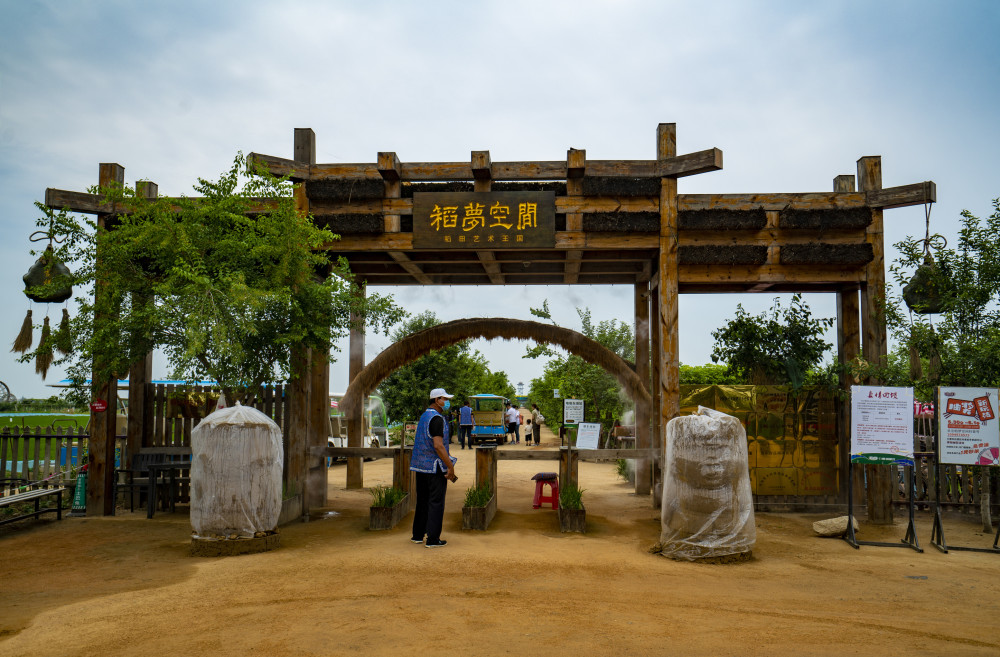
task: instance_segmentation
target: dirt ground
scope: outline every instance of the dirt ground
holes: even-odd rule
[[[454,445],[460,481],[448,488],[443,550],[409,543],[411,515],[393,531],[368,531],[369,492],[345,490],[345,465],[330,468],[329,507],[308,522],[282,527],[280,549],[268,553],[214,559],[189,557],[190,527],[186,508],[148,520],[139,512],[106,518],[25,521],[0,534],[0,655],[40,657],[86,655],[204,655],[225,656],[404,655],[429,649],[441,654],[482,655],[738,655],[1000,655],[1000,555],[954,551],[944,554],[929,545],[931,528],[927,514],[919,515],[916,536],[926,551],[866,546],[856,550],[841,540],[814,537],[812,521],[840,514],[758,514],[755,559],[746,564],[720,565],[675,562],[647,551],[659,538],[659,516],[648,497],[637,498],[609,464],[580,464],[588,531],[585,535],[560,533],[555,511],[531,509],[534,472],[556,468],[543,461],[500,461],[499,512],[486,533],[461,530],[461,499],[474,478],[474,458]],[[951,545],[992,546],[992,539],[971,520],[947,515],[944,535]],[[906,532],[904,521],[890,527],[862,526],[858,539],[897,542]],[[365,486],[391,482],[390,459],[365,463]],[[558,442],[546,432],[542,447]]]

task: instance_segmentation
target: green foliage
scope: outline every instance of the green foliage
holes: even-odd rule
[[[489,486],[485,485],[482,486],[468,488],[466,492],[463,506],[471,508],[481,508],[486,507],[492,497]]]
[[[618,380],[599,366],[588,363],[578,356],[561,354],[545,345],[539,345],[528,349],[527,357],[549,356],[550,360],[545,365],[542,376],[531,381],[529,396],[532,403],[537,403],[550,426],[555,427],[562,419],[562,398],[584,399],[587,421],[600,421],[608,428],[625,413],[632,401],[622,397]],[[635,339],[631,326],[615,319],[593,323],[590,309],[576,309],[581,322],[581,333],[596,341],[627,360],[633,360],[635,356]],[[532,313],[539,317],[550,318],[546,301],[542,310],[532,309]],[[560,392],[560,399],[554,399],[553,392],[557,388]]]
[[[79,386],[94,371],[99,378],[126,375],[129,366],[157,346],[165,352],[173,369],[188,380],[213,379],[226,389],[230,399],[239,400],[241,390],[289,376],[292,348],[325,349],[348,331],[352,315],[375,329],[385,331],[405,314],[386,297],[354,295],[345,263],[330,261],[325,246],[337,238],[296,211],[290,183],[259,171],[249,175],[241,153],[216,182],[200,179],[193,189],[204,198],[145,199],[126,186],[92,190],[124,213],[109,219],[106,226],[37,204],[44,216],[37,222],[65,239],[55,254],[73,270],[78,311],[72,321],[73,355],[55,362],[68,364],[71,377]],[[259,208],[261,198],[273,199],[263,211]]]
[[[627,459],[617,459],[615,463],[615,470],[617,477],[627,481],[631,479],[632,467]]]
[[[788,308],[782,308],[780,299],[776,298],[771,309],[753,317],[738,304],[736,316],[723,327],[711,333],[716,341],[711,357],[714,362],[726,362],[728,373],[739,378],[742,383],[758,385],[790,383],[794,389],[802,388],[806,380],[807,372],[821,363],[824,353],[833,346],[821,339],[825,329],[833,325],[834,318],[814,319],[800,294],[794,294]]]
[[[583,508],[582,497],[586,489],[580,489],[576,484],[569,483],[560,487],[559,504],[561,508],[569,510],[578,510]]]
[[[452,401],[452,409],[460,406],[469,395],[480,393],[488,393],[513,398],[516,390],[503,371],[491,372],[485,358],[480,352],[471,350],[469,341],[464,341],[431,352],[396,370],[379,384],[378,393],[386,402],[390,423],[401,422],[408,419],[416,420],[427,409],[429,390],[438,387],[444,388],[456,397]],[[403,322],[390,336],[393,341],[399,341],[411,334],[442,323],[432,311],[426,311]]]
[[[393,486],[378,485],[371,488],[372,502],[371,506],[380,508],[396,506],[406,495],[405,491],[397,487]]]
[[[679,368],[679,383],[684,384],[696,384],[715,385],[738,384],[742,383],[741,378],[729,372],[729,368],[722,364],[707,364],[699,366],[686,365],[682,363]]]
[[[931,250],[936,267],[929,281],[937,288],[946,291],[942,314],[909,314],[898,296],[886,308],[887,323],[900,347],[896,353],[897,363],[910,361],[910,348],[914,347],[921,364],[919,376],[912,376],[907,366],[897,367],[896,378],[904,385],[915,385],[918,398],[930,399],[934,385],[967,386],[1000,386],[1000,310],[997,303],[1000,283],[1000,199],[993,199],[993,214],[983,220],[964,210],[956,248],[948,248],[943,240],[932,239]],[[895,245],[902,255],[889,269],[900,288],[909,281],[916,268],[925,261],[924,240],[908,237]]]

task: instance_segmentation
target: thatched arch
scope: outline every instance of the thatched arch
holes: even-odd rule
[[[387,377],[396,369],[413,361],[426,353],[472,338],[497,339],[527,339],[558,345],[588,362],[599,366],[614,376],[636,403],[650,404],[650,395],[635,371],[633,365],[599,343],[576,331],[549,324],[524,320],[497,318],[471,318],[451,321],[416,332],[393,344],[383,351],[364,368],[349,386],[341,402],[341,408],[348,416],[356,411],[356,400],[365,398]]]

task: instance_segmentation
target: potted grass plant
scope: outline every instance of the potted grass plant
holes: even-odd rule
[[[582,500],[584,489],[580,489],[575,483],[568,483],[560,489],[558,514],[561,532],[579,532],[584,533],[586,529],[586,523],[585,510]]]
[[[372,502],[370,509],[370,515],[369,530],[380,530],[393,529],[409,511],[409,494],[399,488],[394,486],[377,485],[371,488]]]
[[[467,489],[462,511],[463,515],[463,529],[486,530],[494,516],[496,512],[496,496],[490,489],[489,485],[483,485]]]

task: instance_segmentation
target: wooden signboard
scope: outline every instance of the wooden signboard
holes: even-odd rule
[[[496,250],[530,248],[553,248],[555,244],[555,193],[549,192],[418,192],[413,194],[413,249],[483,249]]]

